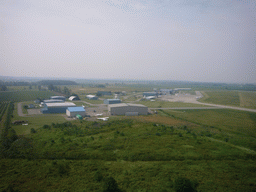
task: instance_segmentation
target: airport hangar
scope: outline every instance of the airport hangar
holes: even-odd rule
[[[54,99],[53,100],[57,99],[55,100],[61,100],[65,101],[66,99],[66,97],[62,96],[52,96],[51,95],[50,100]]]
[[[87,95],[86,98],[90,100],[98,100],[98,97],[95,95]]]
[[[153,96],[157,97],[158,95],[158,93],[154,92],[143,92],[143,97]]]
[[[43,105],[43,109],[42,107],[41,111],[43,114],[48,113],[66,113],[66,109],[69,107],[76,107],[76,104],[75,104],[71,102],[61,102],[63,103],[58,102],[56,103],[44,103]]]
[[[119,99],[105,99],[104,102],[104,104],[110,105],[108,104],[114,104],[121,103],[121,100]]]
[[[77,117],[75,116],[80,115],[82,117],[86,116],[85,115],[85,111],[84,107],[68,107],[66,110],[66,115],[69,117]]]
[[[122,115],[131,116],[144,115],[148,115],[148,107],[145,106],[140,104],[121,103],[120,103],[116,104],[112,104],[108,105],[108,110],[111,116],[112,115]]]

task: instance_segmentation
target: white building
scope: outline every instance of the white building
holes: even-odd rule
[[[95,95],[86,95],[86,98],[90,100],[97,100],[99,98]]]
[[[80,100],[77,96],[70,96],[69,99],[71,101]]]
[[[140,104],[134,104],[124,103],[120,103],[118,104],[112,104],[108,105],[108,110],[111,115],[125,115],[129,116],[133,115],[147,115],[148,113],[148,107],[145,106]]]

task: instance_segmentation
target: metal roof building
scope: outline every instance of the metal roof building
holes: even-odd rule
[[[79,100],[81,100],[76,96],[70,96],[69,99],[70,101]]]
[[[85,116],[85,111],[84,107],[68,107],[66,110],[66,115],[69,117],[74,117],[78,115],[83,116],[81,117]]]
[[[73,103],[71,102],[63,102],[61,103],[45,103],[43,104],[43,108],[41,110],[42,113],[65,113],[67,108],[69,107],[73,107],[77,106]]]
[[[162,95],[164,95],[168,94],[168,95],[173,93],[175,91],[172,89],[161,89],[159,90]]]
[[[140,104],[121,103],[120,103],[118,104],[112,104],[108,106],[108,110],[111,115],[128,115],[126,116],[135,115],[147,115],[148,113],[148,107],[145,106]]]
[[[86,98],[90,100],[97,100],[99,98],[95,95],[87,95]]]
[[[104,102],[104,104],[108,104],[109,105],[110,104],[114,104],[121,103],[121,100],[119,99],[105,99]]]
[[[66,98],[67,97],[62,96],[51,96],[50,99],[53,100],[51,99],[64,100],[65,102]]]
[[[143,95],[143,97],[154,96],[156,96],[157,98],[158,94],[159,93],[153,92],[144,92]]]
[[[47,103],[54,103],[65,102],[63,100],[57,99],[51,99],[49,100],[42,100],[44,101],[40,104]]]
[[[98,91],[97,94],[100,95],[104,96],[105,95],[112,95],[111,91]]]

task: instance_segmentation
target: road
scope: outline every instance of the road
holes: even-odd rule
[[[162,109],[166,110],[165,109],[181,110],[185,110],[192,109],[190,110],[197,109],[223,109],[220,107],[173,107],[169,108],[148,108],[154,110],[159,109],[157,110]]]
[[[22,110],[22,106],[23,102],[21,102],[17,104],[17,109],[18,115],[22,117],[26,116],[26,114],[23,114]]]

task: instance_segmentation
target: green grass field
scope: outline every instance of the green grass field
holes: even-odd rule
[[[146,105],[144,106],[146,106],[150,108],[163,108],[180,107],[206,107],[208,106],[197,104],[187,103],[179,102],[175,102],[161,101],[158,100],[154,101],[140,101],[135,103]]]
[[[246,107],[256,109],[256,92],[239,92],[240,102],[240,106],[242,107]]]
[[[215,110],[185,110],[179,111],[163,110],[172,117],[178,118],[184,120],[197,124],[201,126],[199,129],[196,129],[198,134],[202,134],[204,135],[209,133],[215,138],[223,140],[227,139],[233,144],[249,148],[256,151],[256,115],[255,113],[223,109],[219,109]]]
[[[23,91],[12,91],[0,92],[0,102],[5,101],[11,101],[15,102],[26,101],[32,101],[38,98],[47,99],[51,96],[55,95],[57,94],[50,91],[27,91],[21,90]]]
[[[234,91],[205,91],[201,93],[205,96],[198,101],[209,103],[225,105],[233,106],[237,106],[249,108],[256,109],[256,92],[235,91]]]

